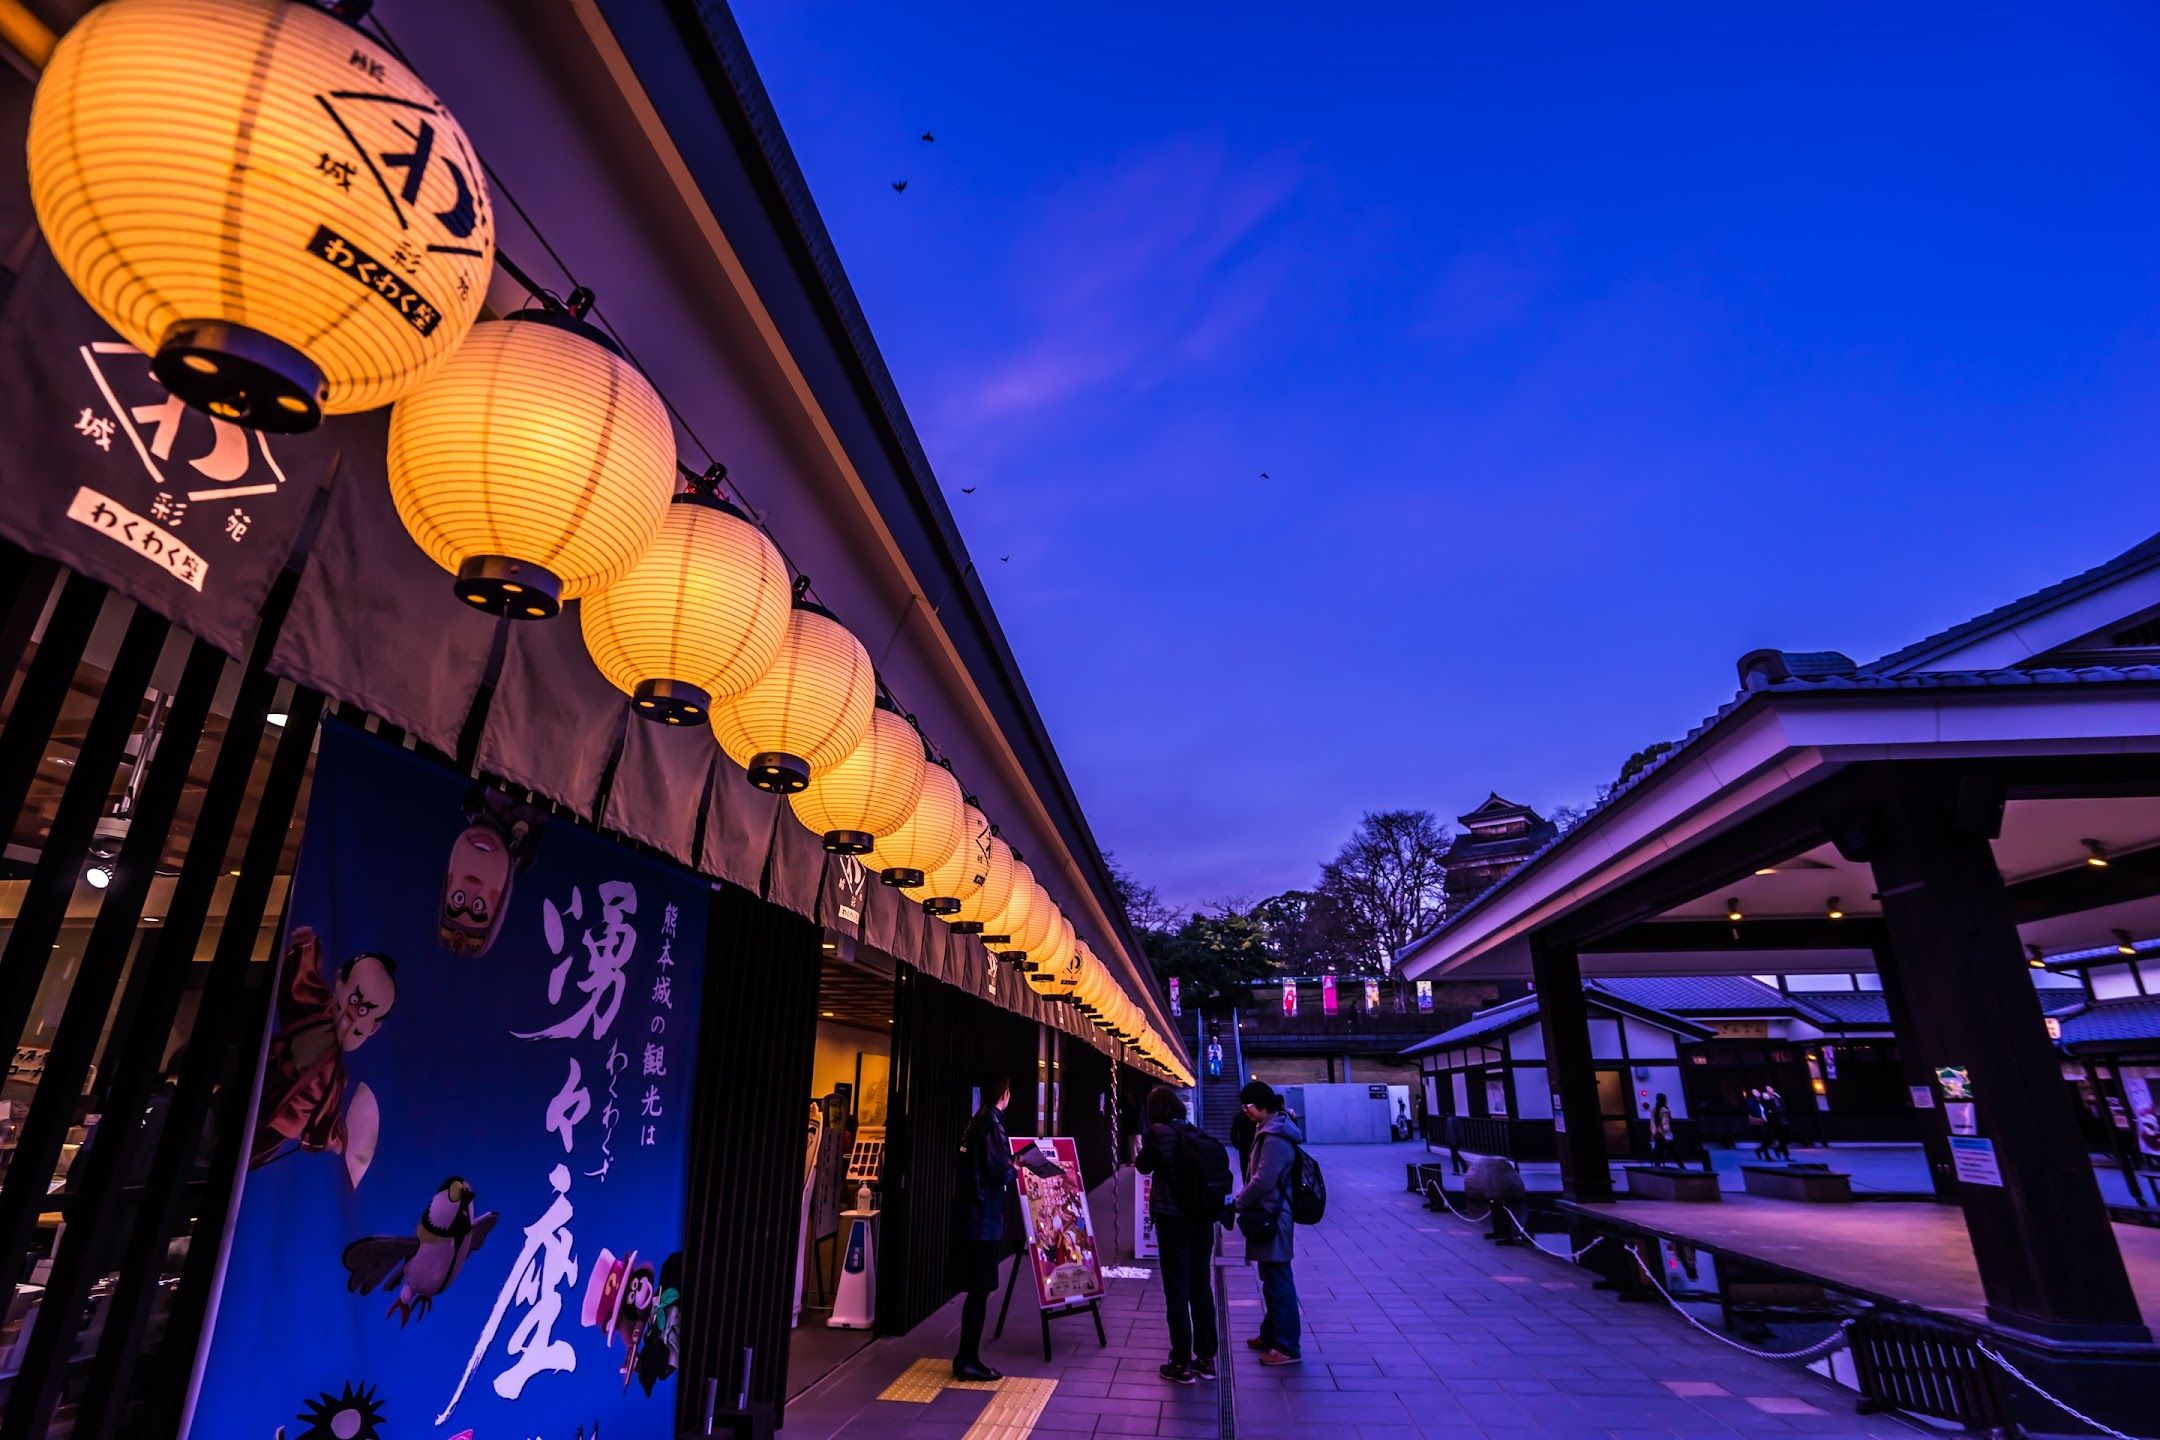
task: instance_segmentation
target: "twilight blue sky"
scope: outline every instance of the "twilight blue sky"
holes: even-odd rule
[[[1840,648],[1861,661],[2108,557],[2160,527],[2160,88],[2160,11],[2148,5],[1596,6],[844,3],[840,0],[736,0],[737,16],[1099,840],[1182,904],[1308,885],[1362,810],[1411,805],[1454,817],[1493,789],[1540,806],[1585,801],[1635,747],[1680,735],[1733,693],[1733,660],[1751,647]]]

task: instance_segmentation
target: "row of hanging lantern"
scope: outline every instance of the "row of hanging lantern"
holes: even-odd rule
[[[34,100],[28,146],[32,201],[56,261],[99,315],[150,357],[156,376],[185,402],[246,427],[283,434],[311,429],[323,416],[393,405],[386,462],[393,505],[417,545],[448,572],[460,600],[514,620],[548,620],[575,598],[591,659],[646,720],[706,725],[755,786],[779,794],[831,852],[869,856],[881,879],[1021,969],[1037,992],[1078,1006],[1106,1031],[1189,1083],[1190,1076],[909,721],[883,698],[865,647],[796,580],[771,538],[721,495],[718,465],[677,494],[673,427],[665,401],[619,346],[588,319],[594,297],[583,288],[497,320],[478,320],[496,254],[488,177],[456,119],[404,62],[358,26],[370,0],[109,0],[88,13],[55,47]]]

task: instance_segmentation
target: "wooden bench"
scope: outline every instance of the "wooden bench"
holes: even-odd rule
[[[1753,1195],[1815,1203],[1839,1203],[1853,1201],[1849,1175],[1816,1165],[1771,1166],[1766,1165],[1743,1165],[1742,1170],[1746,1192]]]
[[[1627,1178],[1627,1193],[1630,1198],[1692,1202],[1717,1202],[1722,1197],[1717,1175],[1697,1170],[1631,1165],[1623,1168]]]

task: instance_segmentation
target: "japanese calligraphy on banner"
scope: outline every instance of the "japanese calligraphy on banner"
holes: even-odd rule
[[[325,727],[276,980],[275,1011],[223,1287],[189,1435],[341,1434],[331,1417],[355,1414],[396,1422],[358,1433],[533,1436],[673,1436],[687,1145],[707,894],[705,882],[482,789],[353,729]]]
[[[1417,1006],[1421,1013],[1431,1012],[1434,1007],[1434,1002],[1432,982],[1425,980],[1418,980],[1416,984]]]
[[[1337,1015],[1338,1005],[1337,980],[1333,975],[1322,976],[1321,983],[1323,1014],[1329,1016]]]
[[[1085,1303],[1101,1297],[1106,1290],[1074,1140],[1068,1138],[1011,1138],[1028,1251],[1040,1305],[1045,1309]]]
[[[346,429],[336,422],[304,436],[266,436],[187,407],[152,377],[147,358],[119,338],[84,302],[40,243],[0,308],[0,494],[0,534],[116,589],[238,657],[245,655],[271,584],[293,550],[315,495],[330,479]]]
[[[1287,1017],[1294,1017],[1297,1012],[1297,988],[1295,980],[1284,980],[1282,988],[1282,1000],[1283,1014]]]

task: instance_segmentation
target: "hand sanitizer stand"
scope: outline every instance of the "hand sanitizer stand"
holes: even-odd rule
[[[841,1213],[848,1226],[842,1269],[832,1313],[826,1324],[832,1328],[867,1330],[873,1327],[875,1312],[875,1286],[874,1221],[879,1211],[872,1206],[870,1189],[866,1184],[858,1192],[856,1208]]]

